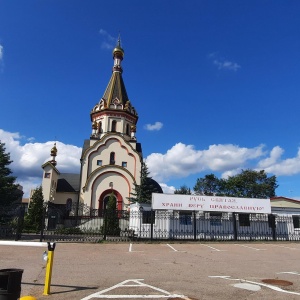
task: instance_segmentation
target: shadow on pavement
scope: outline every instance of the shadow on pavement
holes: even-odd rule
[[[62,288],[66,288],[66,290],[56,291],[50,293],[51,295],[65,293],[78,291],[87,290],[95,290],[99,289],[99,287],[95,287],[77,286],[61,285],[55,284],[51,284],[51,288],[56,287]],[[30,283],[22,282],[22,285],[27,285],[40,286],[44,286],[44,284],[34,283]]]

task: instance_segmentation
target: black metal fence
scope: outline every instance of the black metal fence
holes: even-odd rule
[[[17,203],[7,206],[0,206],[0,239],[15,240],[17,240],[21,238],[22,231],[24,220],[25,208],[21,203]]]
[[[137,236],[141,238],[180,240],[214,240],[218,241],[259,240],[270,240],[300,241],[300,228],[299,215],[251,214],[204,212],[158,211],[144,211],[142,212],[137,212],[137,215],[131,214],[131,228],[136,228]],[[133,222],[134,217],[140,220],[133,224]]]
[[[129,228],[129,211],[105,210],[101,211],[97,209],[93,209],[83,204],[74,204],[69,207],[62,205],[56,205],[48,202],[45,206],[44,230],[42,230],[40,240],[46,240],[82,242],[100,242],[104,240],[115,241],[125,241],[130,240],[134,237],[133,232]]]
[[[43,216],[41,218],[42,230],[38,232],[27,232],[22,227],[24,215],[21,205],[5,211],[0,211],[0,239],[36,239],[50,241],[97,242],[106,241],[149,240],[159,240],[230,241],[249,241],[254,240],[274,241],[278,240],[285,241],[300,241],[300,215],[294,215],[219,213],[214,212],[160,211],[149,210],[139,211],[122,211],[96,210],[84,205],[73,205],[69,207],[65,205],[57,205],[50,203],[45,203]]]

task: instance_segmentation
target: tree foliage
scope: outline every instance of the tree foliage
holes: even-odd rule
[[[106,209],[105,214],[105,228],[101,229],[106,231],[104,232],[109,235],[119,235],[120,233],[119,221],[118,214],[116,207],[116,199],[114,193],[111,193],[108,200]]]
[[[139,203],[147,203],[151,204],[152,200],[152,193],[160,193],[160,192],[157,187],[153,184],[152,178],[149,176],[150,172],[149,173],[148,168],[145,162],[142,162],[141,173],[141,178],[140,185],[134,184],[134,190],[130,197],[127,199],[132,203],[136,202]]]
[[[234,176],[231,176],[226,179],[219,179],[213,174],[206,175],[204,178],[197,179],[194,190],[197,194],[208,195],[225,196],[247,198],[270,198],[276,196],[275,191],[278,186],[276,176],[272,176],[268,177],[264,170],[257,171],[247,169],[249,170],[242,170],[242,172]]]
[[[223,184],[222,179],[218,179],[214,174],[209,174],[202,178],[198,178],[194,187],[194,191],[199,194],[204,195],[208,195],[220,194],[220,190],[222,189]]]
[[[8,206],[20,198],[20,190],[18,189],[18,185],[15,184],[16,177],[12,176],[12,172],[9,166],[12,162],[10,159],[10,153],[6,153],[5,150],[6,152],[5,144],[0,142],[0,206],[4,207]]]
[[[180,188],[175,190],[174,193],[174,194],[178,194],[191,195],[191,192],[190,187],[189,189],[186,185],[182,185]]]
[[[37,232],[41,230],[42,226],[44,209],[43,205],[44,203],[42,188],[41,186],[35,189],[32,195],[27,215],[25,217],[25,228],[33,230]]]

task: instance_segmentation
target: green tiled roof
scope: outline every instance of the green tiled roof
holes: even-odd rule
[[[109,82],[104,94],[102,98],[106,100],[107,104],[108,107],[115,98],[117,98],[120,100],[121,104],[125,105],[128,100],[129,100],[128,97],[125,86],[122,76],[122,73],[118,71],[114,71]]]

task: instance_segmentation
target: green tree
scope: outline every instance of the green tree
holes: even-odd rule
[[[154,182],[152,179],[149,175],[150,173],[147,166],[145,162],[142,162],[141,173],[141,180],[140,185],[134,184],[134,190],[130,197],[128,199],[131,203],[135,202],[142,203],[147,203],[151,204],[152,200],[152,193],[161,193],[161,192],[155,184],[154,186]]]
[[[202,178],[198,178],[194,187],[194,189],[195,193],[203,195],[216,195],[220,194],[221,191],[220,191],[223,184],[222,180],[218,179],[214,174],[209,174]]]
[[[191,195],[191,192],[190,187],[189,189],[186,185],[182,185],[180,188],[175,190],[174,193],[174,194],[178,194]]]
[[[118,214],[116,207],[116,199],[114,193],[111,193],[108,201],[105,213],[105,230],[107,235],[119,235],[120,233],[119,221]]]
[[[272,176],[268,177],[264,170],[257,171],[247,169],[249,170],[244,170],[239,174],[229,177],[226,181],[225,187],[226,189],[225,191],[227,196],[239,197],[252,198],[270,198],[276,196],[275,191],[278,186],[276,176]]]
[[[44,203],[43,195],[42,191],[42,187],[40,186],[35,189],[32,195],[27,215],[25,217],[25,228],[39,232],[42,228],[43,217],[44,209],[43,205]]]
[[[197,193],[204,195],[228,196],[232,197],[251,198],[270,198],[275,196],[275,191],[278,186],[276,176],[272,176],[268,177],[264,170],[257,171],[248,169],[241,172],[241,173],[234,176],[231,176],[226,179],[219,179],[213,174],[206,175],[204,178],[198,178],[194,190]]]
[[[18,185],[15,184],[16,177],[12,176],[12,172],[9,166],[12,162],[10,159],[10,153],[6,153],[5,150],[6,152],[5,144],[0,142],[0,207],[6,207],[8,206],[19,199],[20,195],[20,190],[18,189]]]

